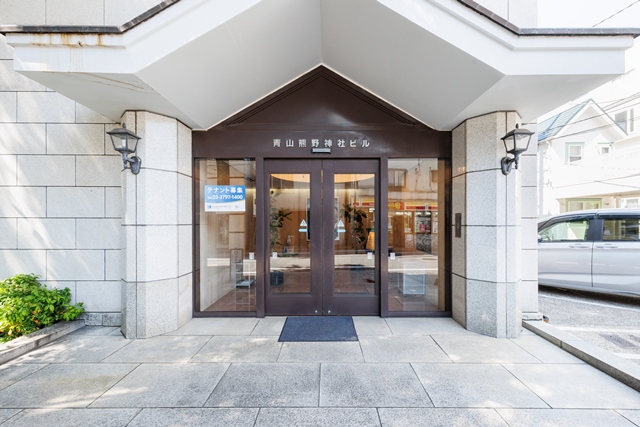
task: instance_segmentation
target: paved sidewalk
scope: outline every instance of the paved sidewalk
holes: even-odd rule
[[[0,420],[3,426],[221,426],[528,426],[640,426],[640,394],[527,330],[516,339],[496,339],[467,332],[451,319],[421,319],[354,317],[359,342],[317,343],[281,343],[277,341],[285,318],[194,319],[174,333],[145,340],[125,340],[116,328],[86,327],[0,367]]]

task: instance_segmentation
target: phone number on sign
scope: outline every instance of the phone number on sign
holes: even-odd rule
[[[244,196],[241,194],[235,194],[237,195],[229,194],[216,194],[212,195],[209,195],[208,198],[212,200],[243,200]]]

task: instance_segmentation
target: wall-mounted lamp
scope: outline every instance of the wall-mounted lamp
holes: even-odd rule
[[[118,151],[122,156],[124,169],[131,169],[132,174],[138,174],[141,166],[141,159],[135,155],[130,157],[128,155],[136,152],[138,142],[141,138],[131,131],[127,129],[125,124],[123,123],[121,128],[116,128],[106,133],[110,136],[114,150]]]
[[[503,137],[501,138],[504,143],[507,156],[501,159],[501,167],[503,175],[507,175],[509,174],[514,163],[516,170],[518,167],[519,155],[527,150],[530,142],[531,136],[535,133],[526,129],[520,129],[517,123],[516,128],[508,133]],[[510,154],[514,156],[512,158],[508,156]]]

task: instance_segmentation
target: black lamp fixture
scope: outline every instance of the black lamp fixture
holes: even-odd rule
[[[141,138],[131,131],[127,129],[125,124],[123,123],[121,128],[116,128],[106,133],[110,136],[114,150],[118,151],[122,156],[124,169],[130,169],[132,173],[137,175],[140,171],[141,163],[141,159],[135,155],[129,157],[129,155],[136,152],[138,142]]]
[[[503,175],[507,175],[509,174],[514,163],[517,170],[518,168],[519,155],[528,149],[531,137],[535,133],[526,129],[520,129],[518,124],[516,124],[516,128],[508,133],[503,137],[501,138],[504,143],[507,156],[501,159],[501,167]],[[508,157],[509,153],[514,157]]]

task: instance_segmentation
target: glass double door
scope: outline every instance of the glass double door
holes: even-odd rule
[[[265,191],[266,211],[265,244],[268,248],[268,257],[265,267],[266,315],[380,315],[379,257],[376,240],[375,224],[377,220],[378,186],[378,162],[374,160],[297,160],[265,160]]]

